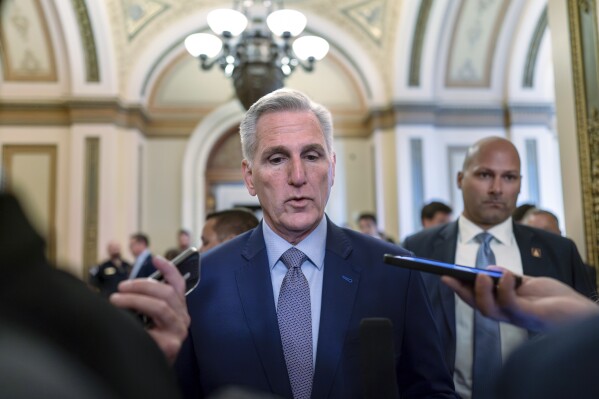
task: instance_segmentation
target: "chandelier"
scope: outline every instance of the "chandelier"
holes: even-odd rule
[[[291,74],[298,66],[309,72],[313,71],[315,62],[322,59],[329,50],[329,43],[321,37],[309,35],[299,36],[307,25],[307,19],[300,11],[283,8],[282,1],[261,1],[243,0],[234,2],[233,9],[219,9],[211,11],[207,17],[208,26],[216,34],[204,33],[194,33],[185,38],[185,47],[191,55],[198,58],[202,69],[207,71],[217,63],[226,76],[233,79],[236,95],[246,109],[262,96],[282,87],[285,78]]]

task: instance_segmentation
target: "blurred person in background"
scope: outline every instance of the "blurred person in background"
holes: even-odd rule
[[[256,227],[260,223],[251,210],[243,208],[234,208],[208,214],[202,231],[201,240],[202,245],[200,249],[201,254],[243,233]]]
[[[425,228],[433,227],[441,224],[445,224],[451,221],[453,209],[444,203],[437,201],[433,201],[422,207],[421,212],[421,219],[422,227]]]
[[[121,245],[116,241],[110,241],[107,246],[108,260],[107,260],[89,270],[89,284],[94,288],[100,292],[102,296],[107,297],[118,290],[118,284],[128,278],[132,268],[131,264],[124,260],[121,255]]]

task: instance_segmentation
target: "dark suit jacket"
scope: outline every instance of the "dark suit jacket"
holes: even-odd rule
[[[118,286],[120,282],[128,279],[132,266],[125,261],[122,261],[119,267],[110,259],[91,269],[89,273],[89,284],[97,289],[101,295],[107,298],[113,293],[118,291]]]
[[[359,322],[366,317],[382,317],[391,319],[393,324],[398,386],[403,397],[455,397],[452,379],[443,364],[441,348],[420,274],[383,264],[384,253],[407,254],[396,245],[336,226],[328,221],[320,326],[312,394],[312,398],[358,398],[362,396],[359,355]],[[190,398],[204,396],[223,386],[236,385],[273,393],[289,399],[292,395],[280,338],[270,273],[262,230],[260,226],[208,252],[202,259],[201,279],[198,288],[188,296],[188,305],[192,321],[188,339],[181,352],[176,367],[181,379],[185,396]]]
[[[124,398],[175,398],[179,395],[176,380],[163,354],[138,321],[124,311],[117,309],[88,288],[83,282],[68,274],[51,267],[45,259],[43,242],[25,218],[21,209],[13,197],[0,193],[0,324],[8,323],[42,338],[58,352],[76,363],[76,369],[96,378],[113,397]],[[4,387],[0,385],[0,397],[6,397],[2,393]],[[46,392],[45,397],[53,397],[53,392]],[[29,384],[38,383],[30,376]],[[53,370],[47,370],[47,376],[52,376]]]
[[[531,341],[514,352],[503,368],[499,381],[497,398],[508,399],[552,399],[575,398],[599,398],[599,382],[596,364],[599,357],[599,317],[595,316],[586,320],[578,322],[551,333],[544,337]]]
[[[513,227],[514,235],[520,251],[524,274],[532,276],[546,276],[555,278],[573,287],[582,294],[590,297],[594,294],[594,290],[583,263],[574,243],[570,240],[561,236],[538,229],[514,223]],[[423,273],[423,278],[433,309],[434,316],[440,331],[446,359],[449,369],[453,373],[455,361],[456,339],[455,314],[455,299],[453,291],[442,283],[437,275]],[[404,243],[404,247],[418,256],[450,263],[454,263],[457,245],[458,227],[458,221],[424,230],[407,238]]]
[[[149,256],[147,256],[137,274],[134,278],[144,278],[148,277],[153,274],[156,270],[156,269],[153,264],[152,260],[153,256],[151,253]]]

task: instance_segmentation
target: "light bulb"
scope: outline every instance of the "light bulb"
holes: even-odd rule
[[[268,28],[276,35],[281,37],[286,31],[292,36],[297,36],[303,31],[307,23],[306,17],[299,11],[288,9],[276,10],[267,16],[267,22]]]
[[[210,12],[207,16],[207,21],[209,26],[216,34],[221,35],[225,32],[229,32],[233,36],[239,36],[245,29],[247,27],[248,21],[245,15],[238,11],[230,9],[218,9]]]
[[[314,36],[303,36],[296,39],[293,43],[293,50],[298,57],[303,60],[307,60],[308,58],[312,57],[316,60],[320,60],[325,57],[328,52],[329,48],[328,42],[324,39],[320,37]]]
[[[185,46],[187,50],[192,56],[197,57],[203,54],[210,58],[215,57],[220,51],[222,47],[222,42],[219,38],[214,35],[206,33],[196,33],[188,36],[185,40]]]

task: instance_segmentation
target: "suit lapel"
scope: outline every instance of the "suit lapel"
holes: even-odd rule
[[[328,221],[326,249],[319,334],[312,397],[328,397],[341,356],[359,284],[360,271],[358,267],[351,265],[350,256],[352,249],[349,240],[340,228]]]
[[[455,263],[458,229],[458,222],[455,221],[448,224],[439,231],[439,235],[433,245],[433,251],[430,257],[447,263]],[[436,287],[443,310],[447,329],[450,331],[451,339],[454,340],[456,335],[455,318],[455,297],[454,292],[442,283],[438,277],[434,277]]]
[[[540,276],[547,275],[547,265],[543,263],[542,254],[542,248],[533,246],[534,233],[530,230],[524,228],[518,224],[514,224],[513,229],[515,238],[519,249],[522,262],[523,272],[525,275],[536,276]]]
[[[240,298],[246,318],[247,323],[252,335],[254,344],[261,360],[262,366],[266,375],[273,393],[290,398],[292,394],[282,348],[275,307],[270,272],[268,266],[268,259],[262,231],[261,223],[251,234],[241,256],[247,259],[247,263],[237,270],[236,275],[237,285]]]

